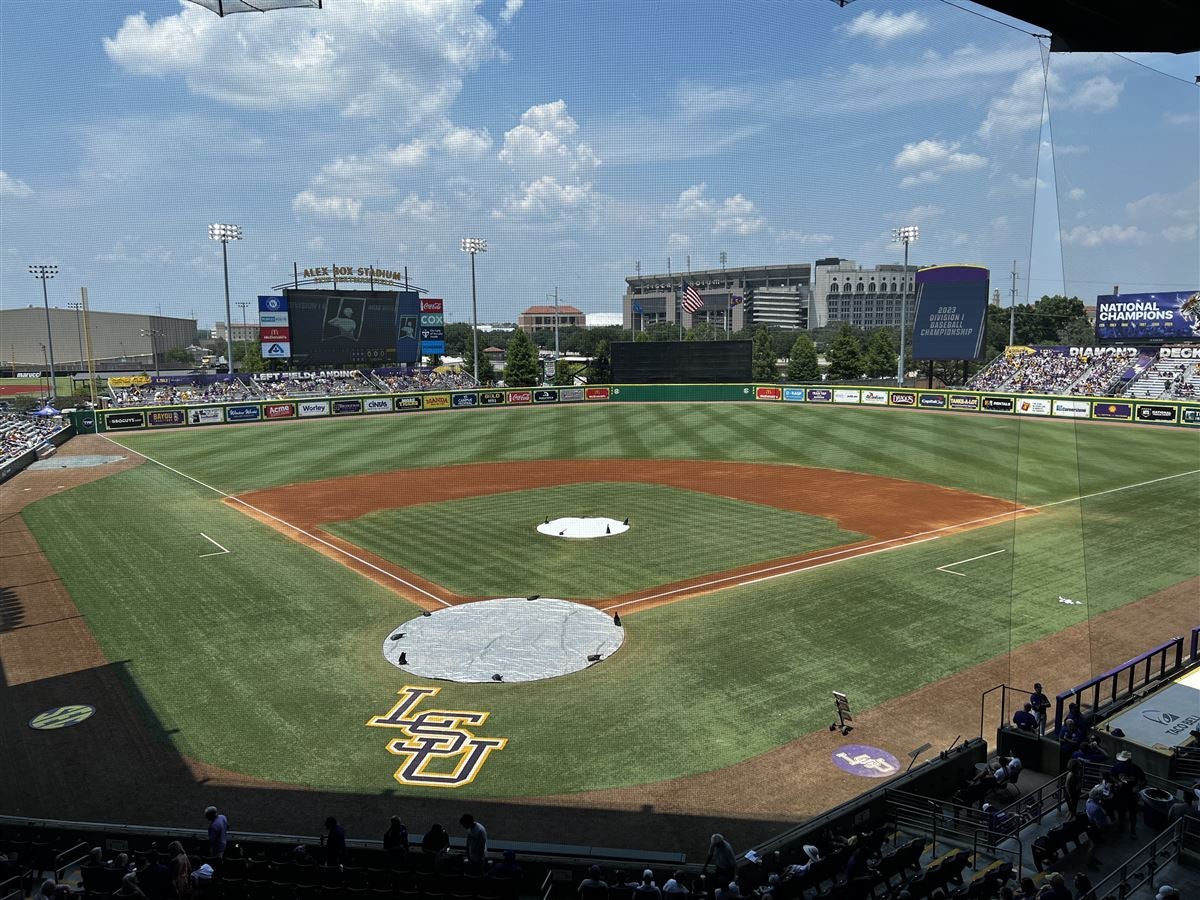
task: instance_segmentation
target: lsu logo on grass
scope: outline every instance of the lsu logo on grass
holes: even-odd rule
[[[429,710],[417,713],[416,708],[425,697],[437,696],[441,688],[405,686],[398,692],[400,698],[388,712],[381,716],[374,716],[365,723],[370,727],[399,728],[405,737],[390,740],[387,745],[388,752],[397,756],[407,756],[407,761],[393,774],[396,781],[406,785],[457,788],[473,782],[491,753],[506,746],[508,738],[480,738],[467,728],[483,725],[491,713],[475,711]]]

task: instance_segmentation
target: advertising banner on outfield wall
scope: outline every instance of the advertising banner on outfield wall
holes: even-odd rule
[[[152,410],[147,413],[147,424],[151,427],[167,427],[185,424],[187,418],[185,412],[180,409],[171,409],[167,410]]]
[[[585,399],[589,401],[601,401],[610,399],[610,389],[606,387],[589,387],[585,389]]]
[[[451,401],[452,408],[468,408],[478,406],[478,398],[476,394],[472,393],[452,394]]]
[[[422,396],[402,396],[395,398],[394,404],[396,411],[408,411],[421,410],[423,407]]]
[[[424,409],[446,409],[450,408],[450,394],[430,394],[424,396]]]
[[[393,410],[393,401],[389,398],[381,398],[369,398],[363,401],[363,410],[367,413],[376,413],[389,412]]]
[[[145,427],[145,414],[141,412],[124,412],[122,413],[106,413],[104,417],[105,429],[110,430],[118,430]]]
[[[1177,407],[1160,404],[1144,404],[1138,403],[1136,407],[1135,418],[1139,421],[1166,423],[1175,423],[1179,411]]]
[[[333,400],[332,411],[334,415],[358,414],[362,412],[362,401],[358,399]]]
[[[958,395],[952,394],[949,398],[949,407],[954,410],[971,411],[979,410],[980,398],[974,395]]]
[[[1181,408],[1180,421],[1184,424],[1194,426],[1200,426],[1200,407],[1192,406]]]
[[[940,393],[920,393],[918,399],[918,407],[925,408],[943,409],[947,407],[947,395]]]
[[[296,407],[294,403],[277,403],[264,405],[263,410],[264,417],[268,419],[276,419],[291,418],[296,416]]]
[[[914,392],[902,391],[890,391],[889,401],[890,405],[899,406],[912,407],[916,405],[916,396]]]
[[[480,404],[484,406],[495,406],[504,404],[504,395],[502,391],[484,391],[479,394]]]
[[[246,405],[244,406],[231,406],[226,408],[226,417],[228,422],[242,422],[255,421],[259,420],[261,415],[260,408],[256,405]]]
[[[981,402],[982,411],[991,412],[1013,413],[1015,409],[1015,404],[1014,399],[1010,397],[984,396]]]
[[[551,403],[558,402],[558,390],[539,389],[533,392],[533,401],[536,403]]]
[[[806,390],[806,398],[807,402],[832,402],[832,390],[823,388],[811,388]]]
[[[297,404],[297,409],[299,417],[317,417],[330,415],[330,405],[329,401],[304,401]]]
[[[835,389],[833,393],[833,400],[835,403],[848,404],[856,404],[860,402],[860,391],[857,389]]]
[[[1090,414],[1091,408],[1089,403],[1085,401],[1053,399],[1052,411],[1054,416],[1072,418],[1088,418]]]
[[[875,389],[864,389],[862,392],[862,403],[868,405],[887,405],[888,401],[888,395],[886,391]]]
[[[1094,402],[1092,406],[1092,413],[1094,418],[1128,420],[1132,418],[1133,407],[1131,403],[1123,402]]]
[[[1016,410],[1018,414],[1027,415],[1047,416],[1051,414],[1052,408],[1050,399],[1035,397],[1026,397],[1018,400],[1016,404]]]
[[[577,402],[585,400],[585,393],[583,388],[579,387],[573,388],[562,388],[559,392],[560,402]]]
[[[189,410],[188,419],[190,424],[195,425],[220,423],[224,421],[224,410],[220,407],[202,407]]]
[[[783,400],[789,402],[804,402],[806,399],[806,393],[804,388],[792,387],[785,387],[783,390]]]
[[[782,392],[779,387],[757,386],[755,389],[755,400],[761,400],[776,401],[782,399]]]
[[[515,390],[507,392],[506,399],[507,404],[528,404],[532,402],[532,392],[527,390]]]

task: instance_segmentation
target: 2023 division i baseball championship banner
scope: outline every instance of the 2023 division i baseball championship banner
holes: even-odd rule
[[[916,273],[917,305],[913,329],[912,356],[918,360],[965,360],[978,358],[981,352],[988,299],[989,270],[981,266],[965,265],[948,265],[923,268]]]

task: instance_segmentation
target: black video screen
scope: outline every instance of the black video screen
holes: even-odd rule
[[[751,380],[752,341],[699,341],[665,342],[647,342],[614,342],[611,347],[612,381],[617,384],[682,383],[717,383],[746,382]]]
[[[300,368],[357,365],[384,365],[397,363],[397,340],[403,326],[413,335],[417,326],[415,314],[408,316],[412,321],[404,322],[399,314],[401,291],[329,291],[291,290],[287,293],[293,367]]]

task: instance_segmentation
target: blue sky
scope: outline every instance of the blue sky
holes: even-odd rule
[[[835,254],[867,265],[901,259],[887,237],[895,224],[919,224],[914,263],[978,262],[991,266],[1007,301],[1008,270],[1017,259],[1020,298],[1066,289],[1090,299],[1119,283],[1122,291],[1194,289],[1200,281],[1197,221],[1198,159],[1197,56],[1141,55],[1136,60],[1177,76],[1172,80],[1112,54],[1054,55],[1045,82],[1042,49],[1034,38],[941,3],[857,1],[844,8],[826,0],[736,3],[551,0],[328,0],[326,9],[219,17],[191,3],[6,0],[0,12],[0,304],[8,308],[41,300],[28,263],[58,263],[52,303],[65,306],[85,284],[95,307],[224,318],[219,248],[205,237],[212,220],[242,224],[246,239],[230,249],[234,300],[265,294],[299,265],[408,266],[414,283],[445,299],[451,321],[470,316],[469,269],[458,238],[486,236],[490,252],[479,259],[481,319],[508,320],[558,287],[563,300],[590,312],[617,311],[625,277],[640,260],[643,272],[715,267],[723,250],[731,266],[810,261]]]

